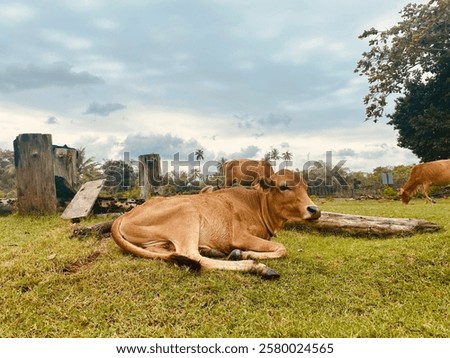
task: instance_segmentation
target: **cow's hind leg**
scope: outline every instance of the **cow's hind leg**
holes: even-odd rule
[[[201,255],[206,257],[213,258],[221,259],[226,258],[227,255],[223,252],[215,249],[204,248],[200,248],[200,250],[199,250]]]

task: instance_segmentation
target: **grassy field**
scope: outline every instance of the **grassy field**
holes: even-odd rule
[[[141,259],[122,252],[110,239],[100,240],[96,238],[70,239],[70,225],[58,217],[20,217],[16,215],[0,218],[0,252],[1,284],[0,337],[450,337],[450,199],[440,199],[434,206],[415,199],[408,207],[394,201],[333,201],[322,203],[322,210],[367,215],[422,218],[439,224],[444,228],[438,233],[376,239],[284,231],[275,239],[286,245],[289,255],[287,259],[264,261],[282,275],[279,281],[266,281],[252,275],[232,272],[212,271],[197,274],[164,262]]]

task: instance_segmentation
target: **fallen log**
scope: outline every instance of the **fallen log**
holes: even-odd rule
[[[110,220],[110,221],[105,222],[88,226],[82,226],[74,225],[72,230],[72,234],[71,237],[74,238],[79,237],[83,237],[88,235],[92,235],[102,237],[108,236],[111,231],[112,224],[114,220]]]
[[[383,217],[343,214],[331,212],[322,212],[321,218],[316,221],[292,222],[287,222],[284,228],[289,230],[343,234],[352,236],[379,237],[386,237],[395,235],[404,236],[427,232],[435,232],[441,229],[438,225],[425,220],[406,218],[389,218]],[[76,237],[90,235],[94,235],[103,237],[109,234],[113,221],[106,222],[89,226],[76,226],[72,231],[72,237]]]
[[[313,231],[326,233],[343,234],[354,236],[366,236],[385,237],[395,235],[404,236],[427,232],[435,232],[441,229],[438,225],[425,220],[408,218],[392,218],[335,213],[333,212],[323,212],[321,217],[318,221],[289,222],[285,225],[285,229],[290,229],[298,231]]]

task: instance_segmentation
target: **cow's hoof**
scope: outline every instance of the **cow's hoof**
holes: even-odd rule
[[[243,254],[242,250],[239,249],[234,249],[229,255],[227,260],[236,261],[242,260],[242,254]]]
[[[277,272],[272,269],[268,267],[263,271],[261,275],[262,278],[265,279],[269,280],[278,279],[280,278],[280,276]]]
[[[271,280],[280,278],[280,275],[275,271],[269,267],[268,267],[263,264],[257,264],[249,271],[253,274],[255,274],[259,276],[264,279]]]

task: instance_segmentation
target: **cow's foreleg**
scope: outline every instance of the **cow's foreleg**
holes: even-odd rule
[[[431,183],[426,182],[426,183],[423,184],[423,195],[424,193],[426,203],[428,203],[429,202],[433,204],[436,203],[435,201],[430,198],[428,194]]]
[[[281,244],[276,242],[265,240],[255,236],[247,235],[234,242],[232,245],[238,249],[234,251],[227,257],[231,260],[262,259],[270,259],[281,258],[286,256],[286,251],[285,246]]]
[[[279,274],[265,265],[260,263],[256,263],[252,260],[230,261],[218,260],[202,256],[199,254],[190,254],[188,258],[184,256],[180,256],[180,260],[176,258],[177,254],[172,255],[172,261],[184,265],[191,267],[192,262],[196,264],[192,267],[195,271],[199,268],[207,270],[227,270],[247,272],[258,275],[265,279],[274,279],[279,278]]]
[[[202,257],[201,252],[205,254],[219,253],[220,251],[211,248],[199,247],[200,221],[192,221],[189,233],[183,242],[183,246],[175,244],[176,248],[176,252],[171,255],[170,260],[181,265],[190,267],[196,270],[200,269],[205,270],[227,270],[247,272],[258,275],[266,279],[274,279],[279,277],[279,274],[265,265],[264,264],[256,263],[252,260],[232,261],[221,260],[203,256]]]

